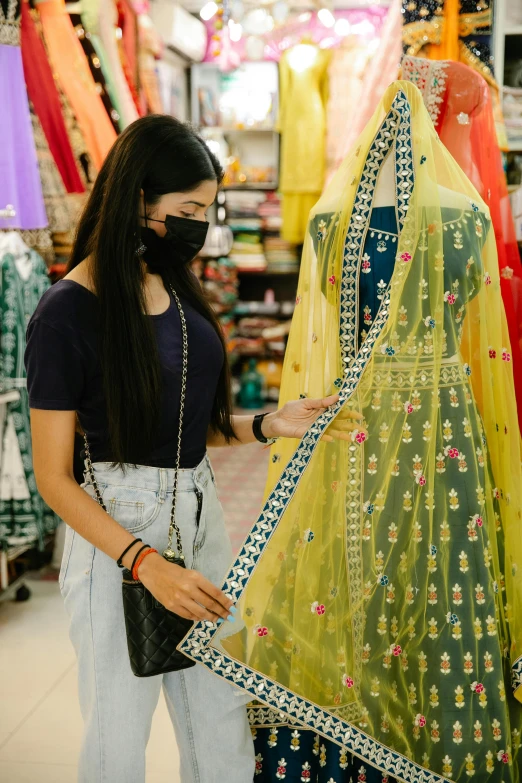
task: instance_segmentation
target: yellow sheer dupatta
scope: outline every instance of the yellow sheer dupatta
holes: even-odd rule
[[[403,781],[442,781],[477,772],[486,774],[493,762],[486,753],[468,758],[458,743],[447,752],[457,721],[443,727],[445,700],[454,708],[456,687],[463,692],[463,704],[480,706],[481,690],[475,681],[456,684],[444,668],[447,654],[452,673],[467,635],[482,656],[478,633],[493,634],[489,645],[499,654],[510,654],[515,688],[522,690],[522,537],[520,533],[520,454],[507,329],[501,301],[496,250],[486,206],[438,139],[416,86],[398,81],[389,88],[370,123],[313,210],[301,268],[296,308],[284,365],[281,403],[300,396],[319,397],[338,389],[340,402],[321,416],[300,442],[280,441],[272,448],[268,495],[264,508],[226,578],[225,589],[238,603],[240,622],[217,629],[199,622],[182,645],[183,652],[250,693],[261,704],[253,721],[263,725],[292,721],[318,732]],[[390,156],[396,173],[393,191],[399,236],[392,279],[379,290],[380,307],[360,344],[359,281],[375,194],[379,192],[381,169]],[[347,406],[363,413],[368,436],[361,430],[351,441],[321,442],[322,435]],[[514,737],[494,765],[507,764],[515,781],[513,758],[518,747],[520,715],[509,718],[504,695],[499,702],[504,733]],[[485,598],[482,605],[465,576],[478,551]],[[461,579],[465,611],[455,609],[454,573]],[[459,406],[459,419],[446,417],[445,406]]]

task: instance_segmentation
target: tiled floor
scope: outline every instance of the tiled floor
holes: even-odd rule
[[[67,620],[56,581],[32,581],[32,597],[27,603],[0,603],[0,782],[8,783],[74,783],[76,779],[76,762],[81,738],[81,719],[76,696],[76,671],[74,655],[67,633]],[[236,550],[260,509],[267,467],[268,452],[256,444],[240,448],[214,450],[211,456],[233,544]],[[154,719],[147,755],[147,783],[179,783],[177,750],[165,703],[162,697]]]

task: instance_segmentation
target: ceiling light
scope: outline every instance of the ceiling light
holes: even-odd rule
[[[349,20],[345,18],[339,18],[335,23],[335,33],[340,37],[344,37],[350,34],[351,26]]]
[[[230,20],[229,23],[229,28],[230,40],[233,42],[238,42],[241,40],[243,29],[241,25]]]
[[[332,13],[329,9],[325,8],[321,8],[318,13],[318,17],[320,21],[325,27],[330,28],[334,27],[335,23],[335,19]]]
[[[218,9],[217,4],[211,0],[210,2],[206,3],[203,7],[200,12],[200,17],[205,21],[209,21],[216,13]]]

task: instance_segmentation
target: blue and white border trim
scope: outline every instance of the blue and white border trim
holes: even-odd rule
[[[356,302],[360,258],[371,213],[371,197],[379,169],[391,146],[395,144],[398,199],[397,204],[399,227],[403,226],[413,186],[413,171],[410,118],[410,107],[405,95],[399,92],[370,149],[357,192],[346,245],[341,300],[341,331],[344,335],[342,349],[348,360],[337,404],[323,413],[306,433],[267,500],[260,516],[248,536],[227,577],[223,589],[235,602],[239,600],[265,549],[291,500],[324,432],[355,392],[371,357],[373,347],[387,321],[390,302],[389,286],[383,296],[380,309],[360,350],[356,346],[356,330],[350,316]],[[447,779],[425,768],[382,744],[339,716],[305,699],[266,676],[213,647],[212,641],[217,632],[216,626],[208,622],[198,622],[179,647],[185,655],[207,666],[212,672],[249,693],[253,700],[264,704],[259,717],[263,721],[272,713],[277,724],[284,719],[288,723],[297,723],[330,739],[383,772],[391,775],[404,783],[448,783]],[[356,219],[357,230],[351,226]]]

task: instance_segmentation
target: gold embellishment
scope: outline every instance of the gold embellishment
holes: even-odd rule
[[[9,0],[6,15],[0,4],[0,45],[20,46],[21,37],[20,18],[17,18],[17,13],[19,13],[19,6],[17,0]]]

